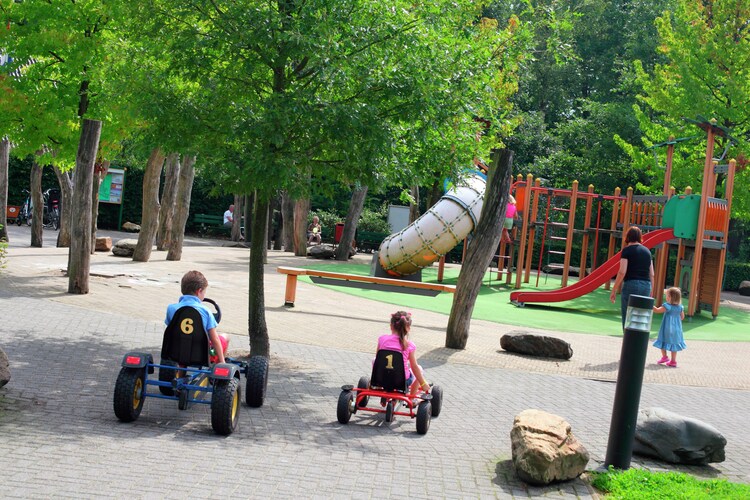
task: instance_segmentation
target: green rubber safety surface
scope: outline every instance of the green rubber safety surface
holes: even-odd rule
[[[561,331],[610,336],[622,336],[619,295],[614,305],[609,300],[609,292],[601,288],[573,300],[548,304],[527,304],[523,307],[517,307],[510,302],[511,285],[506,285],[496,279],[496,272],[488,272],[485,276],[472,314],[472,318],[510,325]],[[683,321],[684,336],[687,341],[693,340],[750,342],[750,313],[721,306],[718,317],[714,320],[708,311]],[[395,305],[407,309],[421,309],[449,315],[454,294],[444,292],[434,297],[403,293],[393,293],[362,288],[318,284],[325,287],[344,293]],[[321,264],[305,267],[312,269],[369,276],[369,266],[357,264]],[[529,284],[522,284],[522,290],[552,290],[560,288],[560,277],[551,275],[546,278],[543,274],[539,280],[539,286],[535,287],[536,276],[532,274]],[[456,285],[459,268],[445,268],[443,284]],[[437,282],[437,267],[422,269],[424,282]],[[662,315],[654,314],[650,337],[655,338],[658,332]],[[309,276],[299,276],[300,280],[312,283]]]

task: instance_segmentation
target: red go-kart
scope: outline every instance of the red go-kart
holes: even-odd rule
[[[385,414],[385,421],[391,423],[397,415],[416,419],[417,433],[426,434],[430,425],[431,417],[436,417],[440,414],[443,394],[440,386],[433,385],[429,393],[421,390],[411,399],[406,381],[402,352],[390,350],[378,350],[373,366],[371,379],[365,376],[361,377],[356,388],[351,385],[342,386],[342,391],[338,399],[337,418],[340,423],[347,424],[354,413],[365,411]],[[370,401],[377,402],[378,406],[370,405]]]

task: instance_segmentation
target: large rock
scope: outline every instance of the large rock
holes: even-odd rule
[[[745,296],[750,296],[750,281],[742,281],[739,286],[738,290],[740,295]]]
[[[512,460],[519,478],[530,484],[545,485],[554,482],[574,479],[584,472],[589,459],[589,453],[572,433],[570,425],[559,416],[538,410],[529,409],[523,411],[515,417],[513,426],[511,430]]]
[[[127,257],[132,257],[137,244],[139,240],[133,239],[121,239],[112,247],[112,251],[114,255],[118,256]]]
[[[126,222],[122,225],[122,229],[123,231],[132,232],[140,232],[141,228],[140,225],[135,224],[130,222]]]
[[[112,248],[112,242],[111,237],[96,237],[95,250],[98,251],[104,251],[109,252]]]
[[[637,454],[657,458],[674,464],[700,465],[725,461],[725,454],[724,449],[727,441],[721,433],[712,426],[696,419],[682,416],[662,408],[655,407],[640,410],[637,422],[633,452]]]
[[[10,381],[11,377],[9,362],[9,360],[5,352],[0,347],[0,387],[4,386]]]
[[[334,250],[333,246],[326,244],[321,244],[317,245],[314,245],[307,248],[308,257],[320,259],[330,259],[334,257]]]
[[[573,350],[568,342],[552,337],[521,332],[512,332],[502,336],[500,340],[500,344],[503,350],[534,356],[564,359],[570,359],[573,354]]]

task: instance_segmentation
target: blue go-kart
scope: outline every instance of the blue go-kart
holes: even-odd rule
[[[429,393],[419,390],[414,398],[410,397],[405,375],[402,352],[390,350],[379,350],[374,361],[371,379],[365,376],[360,378],[357,387],[350,385],[342,386],[337,405],[337,418],[340,423],[347,424],[350,420],[352,415],[360,411],[383,413],[386,422],[393,422],[396,416],[403,416],[416,419],[416,429],[418,434],[427,434],[432,417],[437,417],[441,411],[443,393],[440,386],[433,384]],[[369,404],[371,400],[380,402],[379,406]]]
[[[251,407],[261,407],[264,401],[268,375],[268,358],[261,356],[252,356],[248,362],[225,357],[226,363],[211,364],[208,336],[199,312],[191,306],[185,306],[176,311],[164,334],[160,363],[154,363],[151,353],[129,352],[124,355],[114,391],[114,412],[118,419],[124,422],[133,422],[140,416],[146,397],[177,401],[179,410],[186,410],[193,404],[211,404],[211,424],[215,432],[222,435],[230,435],[238,425],[241,402],[241,374],[246,376],[246,404]],[[216,311],[214,315],[218,324],[222,316],[219,306],[210,298],[203,301],[213,305]],[[158,379],[152,376],[158,369]],[[149,391],[149,387],[159,389]]]

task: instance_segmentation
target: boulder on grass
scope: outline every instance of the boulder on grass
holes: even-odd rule
[[[11,377],[9,362],[9,360],[5,352],[0,347],[0,388],[6,385],[10,381]]]
[[[130,222],[126,222],[122,225],[122,229],[123,231],[132,232],[140,232],[141,228],[140,225],[135,224]]]
[[[740,295],[745,296],[750,296],[750,281],[742,281],[739,286],[738,290]]]
[[[512,332],[502,336],[500,340],[501,348],[507,351],[533,356],[566,359],[570,359],[573,354],[573,350],[568,342],[553,337],[520,332]]]
[[[574,479],[584,472],[589,459],[589,453],[573,434],[570,426],[563,418],[540,410],[529,409],[523,411],[515,417],[511,432],[512,460],[517,474],[524,482],[535,485],[545,485],[554,482]]]
[[[124,257],[132,257],[138,241],[137,239],[121,239],[112,247],[112,251],[114,255]]]
[[[98,251],[104,251],[109,252],[112,248],[112,242],[111,237],[96,237],[95,250]]]
[[[657,458],[673,464],[698,465],[721,462],[725,460],[725,446],[727,442],[723,435],[712,426],[696,419],[682,416],[662,408],[655,407],[640,410],[637,422],[633,452],[637,454]]]

